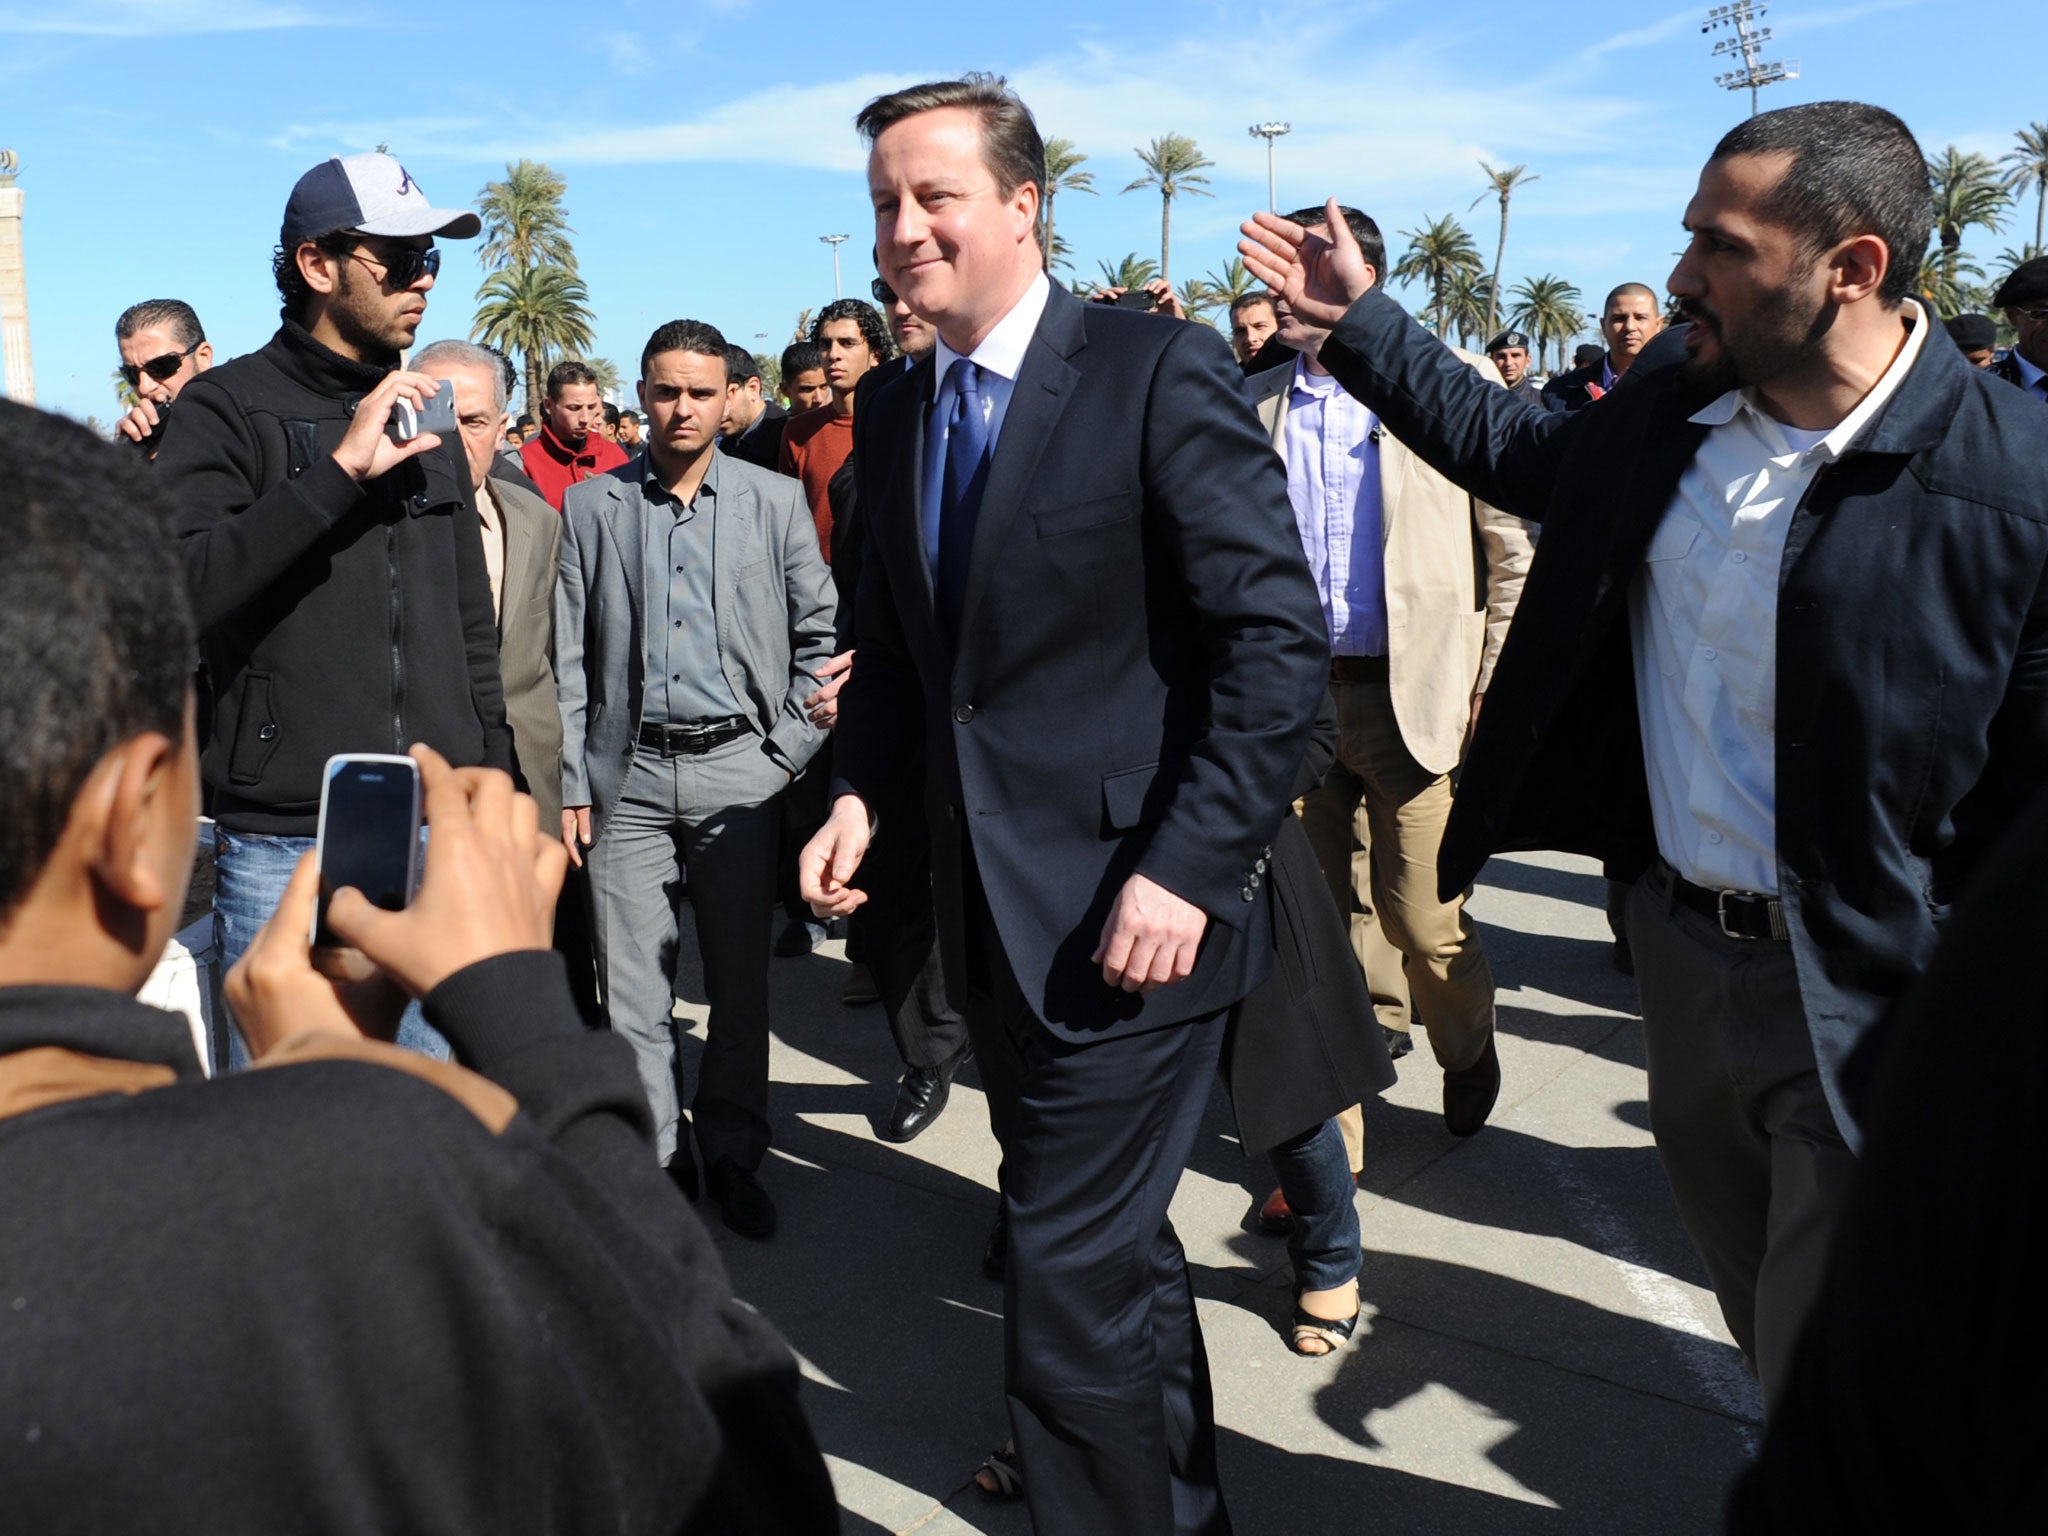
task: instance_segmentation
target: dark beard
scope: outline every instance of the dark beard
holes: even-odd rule
[[[1703,395],[1766,384],[1797,367],[1832,326],[1838,307],[1824,302],[1803,311],[1797,289],[1789,287],[1770,292],[1737,334],[1731,335],[1690,301],[1681,304],[1682,316],[1715,336],[1719,354],[1712,362],[1692,355],[1682,366],[1682,376],[1687,386]]]

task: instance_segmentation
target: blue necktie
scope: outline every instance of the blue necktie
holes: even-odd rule
[[[956,358],[949,370],[946,381],[953,391],[952,405],[947,417],[947,441],[940,503],[937,559],[934,575],[934,593],[937,612],[949,638],[957,643],[975,527],[987,475],[989,435],[976,365],[966,358]]]

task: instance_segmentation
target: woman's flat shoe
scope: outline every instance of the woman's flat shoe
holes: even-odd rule
[[[998,1501],[1014,1500],[1022,1495],[1024,1485],[1020,1461],[1014,1445],[1007,1445],[987,1456],[974,1476],[975,1485],[985,1496]]]
[[[1360,1314],[1356,1308],[1350,1317],[1341,1319],[1324,1319],[1306,1311],[1297,1300],[1293,1310],[1291,1348],[1297,1354],[1309,1358],[1324,1358],[1339,1351],[1353,1336]]]

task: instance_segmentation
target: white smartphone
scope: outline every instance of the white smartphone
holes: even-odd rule
[[[310,940],[315,949],[346,947],[327,928],[328,902],[335,891],[352,886],[377,906],[394,912],[408,906],[417,878],[422,811],[418,765],[408,756],[344,753],[329,758],[325,766],[317,838],[319,894]]]

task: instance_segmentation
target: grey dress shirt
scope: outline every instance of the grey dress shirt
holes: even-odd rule
[[[643,457],[643,493],[646,507],[643,560],[648,611],[644,628],[646,680],[641,721],[658,725],[727,719],[744,713],[721,667],[714,596],[713,567],[719,464],[716,454],[693,500],[681,502],[663,486],[650,454]]]

